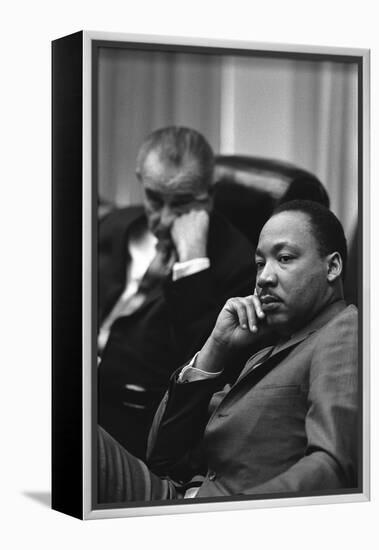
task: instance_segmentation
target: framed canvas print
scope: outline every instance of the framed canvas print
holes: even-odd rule
[[[53,151],[53,301],[52,508],[83,519],[325,503],[355,502],[369,499],[369,66],[369,50],[116,34],[84,31],[55,40],[52,47]]]

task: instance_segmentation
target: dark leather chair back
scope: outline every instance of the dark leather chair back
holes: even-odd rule
[[[294,165],[276,160],[264,158],[247,156],[229,156],[221,155],[216,157],[214,197],[215,207],[249,238],[253,245],[257,244],[260,231],[275,207],[284,202],[294,199],[307,199],[316,201],[329,207],[329,198],[326,190],[318,178],[309,172]]]

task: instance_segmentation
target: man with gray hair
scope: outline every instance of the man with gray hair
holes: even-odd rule
[[[114,210],[99,223],[99,325],[98,348],[100,357],[98,385],[98,423],[136,456],[144,457],[147,436],[155,410],[167,386],[170,375],[177,365],[185,361],[204,343],[226,299],[232,296],[250,293],[254,273],[251,260],[254,251],[246,238],[225,219],[213,211],[212,191],[214,158],[213,151],[203,136],[192,129],[180,127],[168,127],[153,132],[143,143],[137,157],[137,177],[144,189],[144,205]]]

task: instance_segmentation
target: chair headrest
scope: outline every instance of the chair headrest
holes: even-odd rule
[[[220,155],[216,157],[214,176],[214,194],[215,208],[223,214],[249,238],[250,242],[256,245],[261,228],[270,216],[275,207],[284,202],[295,199],[304,199],[313,200],[329,207],[329,197],[322,183],[311,173],[292,164],[272,159],[257,157],[231,155],[231,156]]]

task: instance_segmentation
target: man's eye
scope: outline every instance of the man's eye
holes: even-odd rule
[[[260,260],[256,260],[255,262],[257,271],[258,269],[262,269],[264,266],[264,262]]]
[[[176,208],[182,208],[187,206],[188,205],[188,201],[177,201],[173,203],[172,202],[171,207],[175,209]]]
[[[155,197],[147,195],[147,198],[150,205],[154,207],[158,207],[162,206],[163,203],[162,200],[157,197]]]
[[[279,257],[279,262],[282,263],[286,264],[287,263],[291,261],[292,257],[288,255],[283,255]]]

